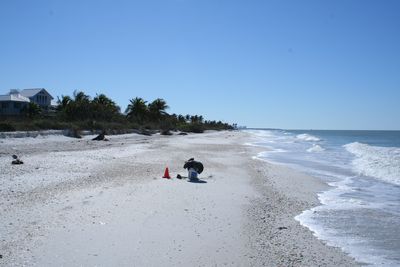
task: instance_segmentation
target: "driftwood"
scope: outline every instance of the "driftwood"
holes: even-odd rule
[[[99,135],[92,139],[94,141],[109,141],[109,139],[105,138],[105,136],[106,132],[104,131],[102,131]]]
[[[101,141],[105,139],[105,135],[103,132],[99,134],[99,135],[92,139],[94,141]]]

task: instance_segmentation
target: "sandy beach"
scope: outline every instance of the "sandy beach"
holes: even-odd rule
[[[274,165],[256,158],[261,148],[248,145],[252,138],[247,132],[229,131],[181,136],[145,136],[134,134],[109,136],[110,141],[91,141],[92,136],[76,139],[60,136],[0,139],[0,237],[0,266],[358,266],[359,264],[337,248],[327,246],[293,218],[303,211],[319,204],[316,193],[328,188],[325,184],[315,178],[301,174],[284,166]],[[204,163],[205,170],[199,177],[203,183],[194,183],[174,178],[177,174],[188,175],[183,168],[184,161],[192,157]],[[24,165],[11,165],[12,154],[17,154],[24,161]],[[162,179],[165,167],[169,167],[172,179]]]

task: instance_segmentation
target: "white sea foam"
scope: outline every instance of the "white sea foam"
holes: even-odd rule
[[[307,149],[307,152],[311,152],[309,153],[316,152],[321,152],[325,151],[325,149],[319,145],[317,144],[313,144],[311,148]]]
[[[316,211],[323,210],[352,210],[360,208],[377,208],[380,206],[375,203],[369,203],[365,201],[360,198],[354,197],[340,197],[347,193],[353,193],[354,189],[350,185],[355,177],[347,177],[336,182],[332,182],[328,183],[332,188],[331,190],[325,191],[318,194],[318,198],[322,205],[312,209]]]
[[[342,238],[340,234],[335,230],[331,228],[327,228],[320,225],[316,216],[321,209],[318,207],[313,209],[304,211],[299,215],[295,217],[295,220],[299,221],[301,225],[310,229],[313,233],[318,239],[323,240],[329,245],[335,247],[339,247],[360,262],[367,263],[373,266],[398,266],[398,261],[389,259],[381,256],[385,252],[380,252],[379,249],[374,248],[365,243],[365,240],[359,237],[353,236],[351,239],[347,238]]]
[[[308,141],[317,142],[321,140],[317,137],[309,134],[300,134],[296,136],[296,138],[304,141]]]
[[[359,174],[369,176],[376,178],[395,184],[400,185],[400,148],[392,147],[384,147],[372,146],[358,142],[354,142],[343,146],[348,151],[356,156],[352,163],[355,171]]]
[[[347,177],[340,181],[329,183],[332,189],[318,194],[318,197],[322,205],[313,208],[305,211],[295,217],[295,220],[299,221],[300,224],[310,229],[317,238],[326,241],[328,245],[341,248],[348,253],[358,261],[367,263],[373,266],[398,266],[398,261],[387,259],[384,251],[380,252],[378,248],[370,246],[363,238],[355,235],[352,235],[345,238],[341,235],[341,231],[332,227],[326,227],[322,226],[320,221],[325,215],[331,211],[351,211],[360,209],[377,210],[382,209],[382,205],[379,203],[375,203],[367,202],[359,198],[349,197],[342,197],[344,194],[353,192],[354,190],[350,185],[355,177]],[[320,213],[325,214],[321,217]]]
[[[266,130],[243,130],[246,132],[250,133],[259,137],[272,137],[276,135],[272,132],[274,131]]]

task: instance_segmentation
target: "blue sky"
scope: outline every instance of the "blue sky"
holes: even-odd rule
[[[170,113],[188,114],[201,114],[207,118],[254,127],[264,127],[314,129],[400,129],[400,1],[339,0],[269,1],[202,0],[122,1],[38,1],[2,0],[0,6],[0,94],[7,93],[10,88],[45,87],[55,96],[72,95],[73,90],[82,90],[93,97],[97,93],[104,93],[125,109],[130,99],[139,96],[149,101],[161,96],[171,105]]]

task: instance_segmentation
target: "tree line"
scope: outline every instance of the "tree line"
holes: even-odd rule
[[[236,126],[219,121],[205,120],[203,116],[199,115],[191,115],[169,114],[166,110],[170,108],[164,99],[158,98],[149,102],[140,97],[131,98],[126,109],[122,112],[120,107],[111,99],[104,94],[98,94],[93,98],[81,91],[75,91],[72,96],[64,95],[58,98],[57,105],[48,111],[41,110],[39,106],[31,103],[24,109],[25,119],[21,118],[6,121],[13,127],[5,127],[4,122],[0,122],[0,132],[3,124],[3,128],[21,130],[44,129],[57,129],[74,128],[82,130],[107,130],[124,131],[129,129],[152,130],[161,130],[161,133],[166,134],[176,130],[187,132],[195,132],[200,133],[206,130],[221,130],[232,129]]]

